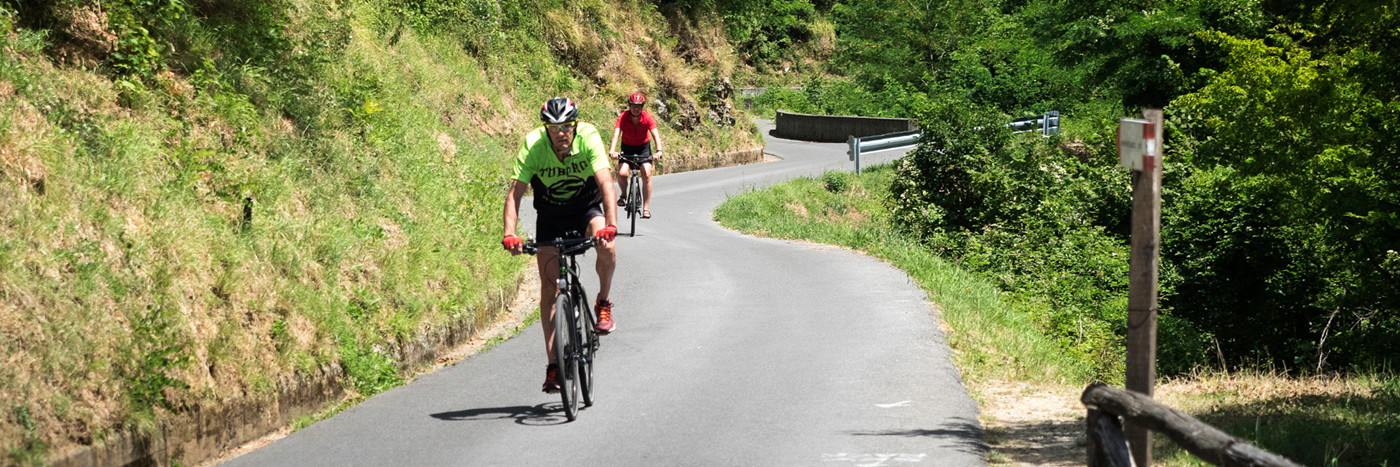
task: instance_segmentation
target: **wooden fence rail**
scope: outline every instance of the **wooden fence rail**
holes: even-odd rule
[[[1116,466],[1133,466],[1121,429],[1120,416],[1132,423],[1163,434],[1198,458],[1219,466],[1251,466],[1301,467],[1297,463],[1253,445],[1183,413],[1161,404],[1144,395],[1096,382],[1084,391],[1081,401],[1088,410],[1086,422],[1088,445],[1088,467]]]

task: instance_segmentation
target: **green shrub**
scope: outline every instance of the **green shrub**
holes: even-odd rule
[[[1178,131],[1175,135],[1179,169],[1164,185],[1163,250],[1165,259],[1175,264],[1183,278],[1177,294],[1168,298],[1167,304],[1219,340],[1220,349],[1233,364],[1254,360],[1316,370],[1400,358],[1397,347],[1383,343],[1400,339],[1400,297],[1391,292],[1397,276],[1387,260],[1400,245],[1400,204],[1395,203],[1400,186],[1391,178],[1374,175],[1398,170],[1394,129],[1400,122],[1400,107],[1368,93],[1350,74],[1351,56],[1313,58],[1306,49],[1269,47],[1264,41],[1238,39],[1221,33],[1204,33],[1201,39],[1229,53],[1228,67],[1198,91],[1179,98],[1169,110]]]
[[[832,193],[840,193],[846,191],[851,185],[851,180],[854,176],[852,173],[838,170],[824,172],[821,178],[822,183],[826,190]]]
[[[1100,379],[1120,382],[1125,348],[1129,243],[1123,233],[1110,229],[1103,220],[1126,214],[1131,188],[1116,158],[1081,158],[1057,150],[1059,139],[1012,134],[999,124],[1000,114],[966,105],[942,106],[921,120],[924,132],[920,146],[894,164],[899,175],[892,188],[892,214],[899,224],[924,239],[924,244],[970,269],[995,277],[1019,311],[1029,313],[1038,326],[1068,352],[1093,365]],[[1175,341],[1168,357],[1173,372],[1191,368],[1203,353],[1200,340],[1182,338]],[[1173,319],[1158,324],[1171,337],[1192,334],[1189,322]]]
[[[165,395],[165,389],[185,390],[189,388],[188,384],[172,376],[169,372],[187,367],[191,360],[187,338],[181,335],[176,323],[179,312],[158,302],[133,319],[128,362],[124,372],[128,386],[127,390],[132,404],[137,412],[149,412],[157,406],[170,411],[174,409]]]
[[[379,348],[374,346],[362,347],[342,345],[340,349],[341,364],[358,392],[365,397],[374,395],[402,384],[403,380],[399,376],[394,360]]]

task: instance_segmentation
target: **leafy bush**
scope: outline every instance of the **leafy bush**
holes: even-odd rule
[[[1315,59],[1305,49],[1269,47],[1263,41],[1239,39],[1222,33],[1202,33],[1202,40],[1229,52],[1228,66],[1206,86],[1173,102],[1170,116],[1178,125],[1183,172],[1172,181],[1174,206],[1163,219],[1164,253],[1181,268],[1184,281],[1170,304],[1204,329],[1212,330],[1229,359],[1255,358],[1313,370],[1400,357],[1391,342],[1400,337],[1400,299],[1392,291],[1398,275],[1388,261],[1400,244],[1400,188],[1392,177],[1376,176],[1400,169],[1393,155],[1397,105],[1374,98],[1349,73],[1357,62],[1346,56]]]
[[[155,407],[174,410],[165,394],[166,389],[184,390],[189,388],[188,384],[172,376],[170,372],[186,367],[192,361],[186,338],[181,335],[175,321],[179,311],[164,306],[160,303],[150,307],[133,321],[127,368],[124,373],[128,381],[128,395],[136,411],[148,413]]]
[[[167,36],[183,21],[187,8],[183,0],[116,0],[106,5],[111,28],[117,37],[116,46],[108,60],[108,64],[121,74],[137,75],[149,78],[157,71],[164,68],[164,61],[170,40]]]
[[[1126,324],[1128,265],[1128,242],[1124,233],[1112,229],[1118,222],[1104,222],[1126,214],[1131,190],[1125,173],[1111,157],[1081,157],[1058,150],[1059,139],[1012,134],[998,123],[1006,118],[995,112],[949,103],[920,120],[924,133],[920,146],[895,164],[898,176],[892,189],[892,216],[905,228],[917,234],[928,246],[968,268],[996,278],[1017,308],[1030,314],[1043,331],[1058,341],[1064,350],[1092,363],[1099,377],[1111,381],[1121,380]],[[1187,369],[1201,360],[1203,341],[1188,337],[1195,334],[1189,321],[1165,318],[1159,324],[1164,335],[1181,337],[1163,352],[1163,360],[1172,371]]]
[[[374,347],[357,347],[344,344],[340,349],[341,363],[360,395],[367,397],[385,391],[403,383],[398,374],[394,359]]]
[[[845,191],[850,187],[852,179],[855,176],[852,173],[844,171],[835,170],[825,172],[821,178],[822,183],[825,189],[832,193],[841,193]]]
[[[808,99],[807,95],[800,91],[783,87],[768,87],[764,94],[755,97],[753,102],[756,111],[771,113],[777,110],[799,113],[817,113],[816,107]]]

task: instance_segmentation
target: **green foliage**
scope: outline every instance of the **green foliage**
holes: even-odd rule
[[[804,83],[800,90],[781,87],[769,87],[766,92],[754,99],[754,106],[757,112],[770,113],[780,109],[789,112],[815,114],[872,116],[898,118],[915,118],[926,113],[938,103],[947,101],[947,95],[922,91],[913,85],[882,79],[872,83],[864,84],[854,80],[825,77],[813,77]]]
[[[379,346],[364,347],[348,345],[341,345],[340,350],[341,364],[360,395],[367,397],[403,384],[403,380],[399,377],[394,359],[383,352]]]
[[[919,147],[894,164],[899,175],[892,188],[892,215],[899,224],[921,238],[926,246],[970,269],[995,278],[1018,310],[1025,312],[1067,352],[1092,364],[1098,377],[1110,381],[1121,380],[1125,333],[1128,248],[1123,234],[1111,229],[1126,212],[1129,188],[1115,158],[1082,159],[1057,150],[1057,139],[1013,134],[995,122],[1005,119],[995,112],[947,105],[921,119],[924,135]],[[1195,334],[1189,321],[1163,319],[1163,334],[1185,336],[1162,353],[1162,366],[1172,372],[1191,368],[1203,354],[1203,342],[1188,338]]]
[[[23,430],[23,441],[18,445],[10,447],[5,457],[16,465],[32,465],[36,466],[45,465],[45,457],[48,447],[37,435],[38,424],[34,419],[28,405],[21,403],[11,403],[11,415],[13,422]]]
[[[448,0],[434,1],[412,0],[375,0],[376,8],[373,26],[379,33],[388,36],[391,43],[397,42],[405,30],[413,30],[425,34],[445,34],[460,38],[465,49],[474,55],[485,56],[500,49],[516,30],[534,28],[540,23],[539,11],[561,8],[564,4],[558,0],[543,2],[524,2],[517,0]]]
[[[747,61],[754,63],[770,63],[789,57],[788,53],[796,43],[812,38],[812,34],[809,28],[815,14],[813,6],[808,0],[773,0],[769,1],[737,1],[723,2],[721,11],[730,39],[749,55]]]
[[[735,44],[745,62],[765,68],[778,65],[782,61],[795,59],[796,46],[818,36],[817,9],[810,0],[749,0],[727,1],[705,0],[681,0],[673,3],[679,8],[693,16],[703,16],[717,13],[723,21],[730,42]]]
[[[181,390],[189,388],[188,384],[170,375],[171,371],[187,367],[191,360],[187,338],[181,335],[176,321],[179,311],[157,304],[150,307],[132,320],[131,340],[128,352],[129,358],[125,373],[128,395],[132,404],[137,412],[149,412],[156,407],[173,410],[166,394],[167,389]]]
[[[954,258],[965,267],[995,277],[1016,308],[1029,314],[1042,330],[1057,341],[1066,352],[1092,364],[1099,378],[1111,381],[1121,380],[1126,318],[1127,240],[1118,229],[1127,213],[1129,188],[1115,159],[1081,159],[1056,150],[1056,140],[1013,135],[996,123],[1004,118],[997,113],[947,105],[923,119],[924,137],[920,146],[894,165],[900,176],[892,187],[893,217],[940,254]],[[1201,361],[1206,343],[1190,322],[1166,313],[1159,326],[1162,335],[1174,338],[1161,349],[1159,363],[1165,374],[1187,370]]]
[[[822,183],[826,190],[833,193],[840,193],[846,191],[851,185],[852,174],[844,171],[835,170],[826,172],[821,176]]]
[[[165,54],[170,47],[169,40],[162,35],[169,34],[182,20],[187,8],[183,0],[117,0],[105,5],[111,27],[117,37],[116,46],[107,62],[120,74],[134,75],[150,78],[155,72],[164,67]]]
[[[1396,313],[1400,308],[1400,298],[1391,292],[1397,276],[1388,261],[1400,244],[1400,186],[1384,174],[1400,169],[1392,156],[1396,105],[1369,95],[1350,75],[1357,62],[1346,56],[1316,60],[1307,50],[1266,46],[1262,41],[1238,39],[1222,33],[1204,33],[1202,39],[1228,52],[1228,67],[1203,88],[1174,102],[1170,114],[1179,129],[1182,162],[1190,169],[1174,177],[1179,208],[1164,218],[1164,252],[1183,267],[1185,280],[1171,304],[1205,328],[1214,330],[1226,355],[1259,357],[1317,371],[1329,365],[1345,366],[1400,357],[1388,343],[1400,336]]]

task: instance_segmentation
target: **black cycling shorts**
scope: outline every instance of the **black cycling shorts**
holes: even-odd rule
[[[572,214],[549,216],[538,216],[536,230],[537,241],[547,241],[565,238],[565,234],[575,230],[578,236],[587,236],[591,219],[604,216],[601,205],[593,204],[586,210]]]
[[[639,145],[620,144],[621,148],[621,154],[632,156],[641,156],[639,159],[641,163],[647,163],[652,161],[652,148],[650,142]]]

